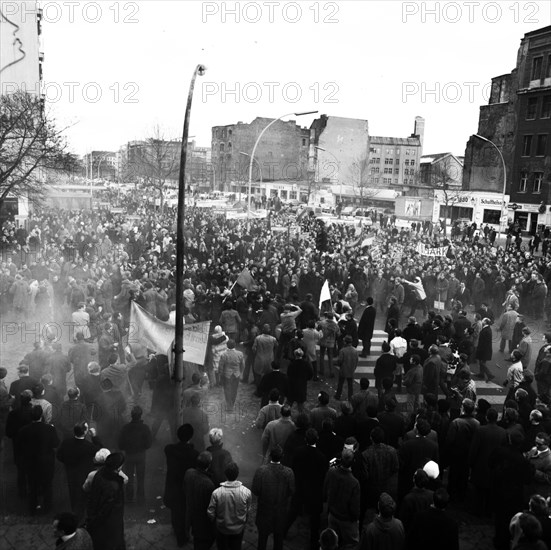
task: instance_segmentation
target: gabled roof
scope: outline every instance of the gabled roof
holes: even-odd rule
[[[427,155],[422,155],[420,159],[420,164],[434,164],[445,159],[445,158],[450,157],[454,159],[463,167],[463,161],[464,157],[457,157],[448,151],[447,153],[442,153]]]

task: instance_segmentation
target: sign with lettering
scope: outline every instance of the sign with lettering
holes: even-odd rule
[[[423,256],[440,257],[445,257],[447,253],[449,248],[448,246],[440,247],[436,247],[430,248],[426,246],[426,245],[422,243],[418,243],[416,250],[416,252]]]

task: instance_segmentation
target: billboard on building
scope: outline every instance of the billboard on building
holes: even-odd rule
[[[405,215],[413,217],[420,217],[421,211],[421,199],[407,198],[405,200]]]

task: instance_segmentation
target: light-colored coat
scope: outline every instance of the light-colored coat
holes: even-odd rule
[[[516,310],[509,310],[504,313],[501,320],[499,330],[500,328],[502,339],[507,340],[512,340],[513,336],[514,327],[519,315]]]

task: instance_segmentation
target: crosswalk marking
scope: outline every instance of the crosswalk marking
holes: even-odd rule
[[[367,377],[370,381],[370,387],[373,388],[375,384],[374,370],[376,361],[382,352],[381,349],[382,343],[387,340],[387,333],[381,330],[374,330],[373,337],[371,341],[372,345],[370,355],[366,357],[360,357],[358,366],[355,372],[357,377],[355,380],[359,385],[359,377]],[[483,398],[493,405],[502,405],[505,399],[505,393],[500,385],[493,382],[488,382],[475,380],[475,384],[477,389],[477,399]],[[405,393],[398,393],[396,396],[398,403],[405,403],[407,398]],[[362,346],[361,342],[357,349],[361,354]]]

